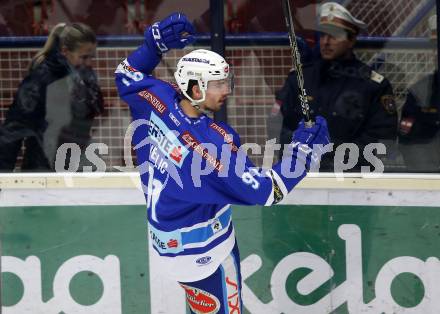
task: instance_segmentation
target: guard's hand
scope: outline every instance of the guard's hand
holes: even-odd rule
[[[155,23],[145,31],[145,38],[148,45],[154,45],[156,48],[158,53],[161,54],[166,52],[171,49],[181,49],[195,41],[195,29],[184,14],[178,13],[174,13],[160,21]]]

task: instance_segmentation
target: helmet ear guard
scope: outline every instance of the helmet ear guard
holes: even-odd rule
[[[229,76],[229,66],[223,57],[216,53],[205,49],[197,49],[182,57],[178,62],[176,71],[174,74],[177,84],[186,98],[190,100],[193,106],[198,107],[206,98],[206,93],[209,81],[227,79]],[[202,98],[197,100],[194,99],[188,95],[189,80],[196,80],[202,93]]]

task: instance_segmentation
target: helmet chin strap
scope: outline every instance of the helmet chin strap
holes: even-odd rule
[[[213,112],[212,111],[208,109],[203,109],[201,108],[199,103],[203,101],[205,99],[203,99],[196,101],[190,98],[191,100],[191,105],[199,111],[205,114],[209,114]]]
[[[201,112],[207,114],[205,113],[210,113],[211,111],[203,109],[200,107],[200,103],[202,103],[206,98],[206,91],[202,89],[200,89],[202,94],[202,98],[198,100],[196,100],[189,96],[186,91],[182,91],[182,93],[186,96],[188,100],[190,100],[192,106]]]

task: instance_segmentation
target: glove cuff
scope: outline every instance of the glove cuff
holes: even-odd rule
[[[153,47],[154,47],[158,54],[159,55],[160,55],[168,51],[169,49],[165,44],[162,37],[159,26],[159,22],[156,22],[147,29],[145,33],[145,39],[148,46]]]

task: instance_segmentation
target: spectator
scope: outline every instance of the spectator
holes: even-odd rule
[[[70,25],[62,24],[56,25],[50,34],[42,50],[37,53],[31,62],[28,73],[19,86],[12,104],[6,114],[5,122],[0,128],[0,171],[12,171],[15,167],[16,161],[23,143],[25,148],[21,169],[26,170],[43,171],[54,170],[57,147],[64,142],[73,142],[84,148],[90,137],[91,124],[96,114],[100,113],[103,108],[102,97],[96,76],[91,67],[91,62],[94,57],[97,43],[95,34],[87,25],[75,23]]]
[[[333,152],[325,155],[321,163],[321,171],[334,171],[344,160],[334,160],[334,152],[341,143],[355,143],[359,149],[359,159],[353,169],[359,172],[361,165],[371,165],[363,157],[363,150],[366,145],[381,140],[395,140],[397,135],[397,116],[392,89],[388,80],[355,57],[353,50],[358,33],[366,27],[365,23],[355,18],[342,6],[333,2],[322,4],[319,11],[320,50],[321,58],[303,65],[303,70],[306,90],[312,114],[322,115],[327,119],[330,135],[334,143]],[[281,144],[289,143],[293,131],[302,117],[296,74],[293,70],[289,75],[281,91],[277,94],[283,116],[283,121],[281,135]],[[344,159],[348,158],[346,151]]]
[[[403,156],[407,171],[414,172],[438,172],[440,165],[440,96],[438,86],[438,72],[436,68],[434,72],[423,77],[409,88],[405,104],[403,105],[399,131],[399,148]],[[434,42],[437,38],[437,27],[436,14],[429,19],[429,26],[431,34],[431,38]]]

